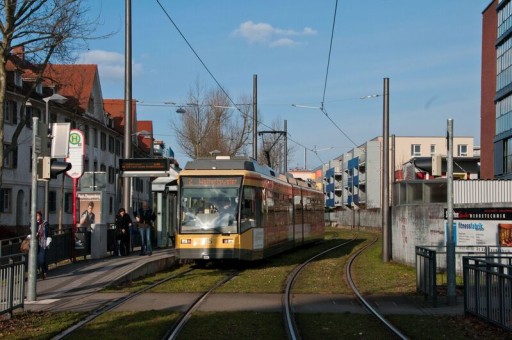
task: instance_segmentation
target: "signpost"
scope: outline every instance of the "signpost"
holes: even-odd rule
[[[72,129],[69,134],[69,156],[65,161],[72,164],[72,168],[66,172],[67,176],[73,179],[73,202],[72,206],[73,212],[73,247],[72,245],[73,252],[72,257],[75,262],[75,257],[74,246],[76,230],[77,220],[76,206],[77,202],[77,195],[78,179],[82,176],[83,172],[84,162],[83,162],[85,151],[85,140],[84,135],[82,131],[77,129]]]

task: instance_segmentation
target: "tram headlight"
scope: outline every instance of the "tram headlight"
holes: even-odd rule
[[[181,239],[181,244],[189,244],[193,243],[191,241],[191,239]]]
[[[222,242],[224,244],[232,244],[234,243],[234,239],[223,239]]]

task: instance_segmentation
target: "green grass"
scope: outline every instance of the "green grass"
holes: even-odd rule
[[[73,334],[66,339],[75,339],[79,340],[88,339],[96,340],[103,339],[118,339],[122,340],[133,339],[161,339],[170,327],[177,319],[180,313],[176,312],[157,311],[151,310],[152,311],[134,312],[110,312],[100,316],[91,323],[73,333]]]
[[[0,338],[11,339],[49,339],[57,334],[62,330],[74,324],[86,316],[86,313],[64,312],[55,313],[43,312],[24,312],[22,313],[14,314],[13,318],[9,320],[0,320]]]

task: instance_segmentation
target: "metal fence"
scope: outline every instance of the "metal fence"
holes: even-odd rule
[[[508,256],[488,256],[486,257],[464,257],[463,261],[464,283],[464,309],[466,313],[470,313],[506,329],[512,331],[512,257]]]
[[[416,289],[418,293],[424,294],[425,298],[431,301],[433,306],[436,307],[438,300],[438,288],[444,284],[436,282],[438,279],[437,274],[446,272],[446,246],[416,246]],[[483,246],[456,246],[456,272],[463,277],[463,259],[467,256],[487,256],[495,254],[508,254],[512,256],[512,247]]]
[[[437,295],[436,272],[437,265],[436,256],[436,251],[422,247],[416,246],[416,292],[424,294],[425,298],[431,300],[434,307],[438,306],[437,305]]]
[[[7,313],[11,317],[14,309],[24,306],[25,282],[26,260],[26,256],[22,254],[13,255],[0,257],[0,315]]]

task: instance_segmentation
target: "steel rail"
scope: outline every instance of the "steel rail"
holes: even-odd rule
[[[64,330],[52,338],[52,340],[59,340],[64,338],[68,336],[77,330],[83,327],[91,322],[98,317],[115,308],[139,295],[151,289],[168,281],[184,275],[196,270],[192,268],[185,271],[171,276],[158,281],[145,287],[138,291],[131,293],[124,297],[115,300],[111,302],[104,306],[99,307],[91,313],[85,318]]]
[[[181,315],[181,316],[171,329],[166,333],[162,339],[167,339],[171,340],[176,339],[181,331],[192,315],[192,314],[202,303],[212,292],[232,279],[240,273],[238,271],[232,273],[228,275],[222,280],[218,282],[211,288],[198,297],[189,307],[185,313]]]
[[[357,257],[365,250],[377,242],[378,238],[377,238],[363,247],[353,254],[347,262],[345,269],[347,280],[351,288],[356,295],[361,304],[367,309],[369,313],[376,317],[377,319],[383,323],[385,327],[396,335],[401,339],[410,339],[402,333],[391,323],[386,319],[374,308],[371,305],[360,293],[353,281],[352,276],[352,265]]]
[[[299,265],[295,267],[288,277],[286,284],[285,291],[283,295],[283,303],[282,301],[283,308],[284,320],[286,327],[287,334],[289,339],[294,340],[301,339],[295,320],[293,317],[293,309],[291,301],[291,291],[294,283],[298,275],[305,267],[308,264],[312,261],[321,256],[340,247],[344,246],[356,240],[356,235],[354,238],[324,251],[312,257],[306,261]]]

